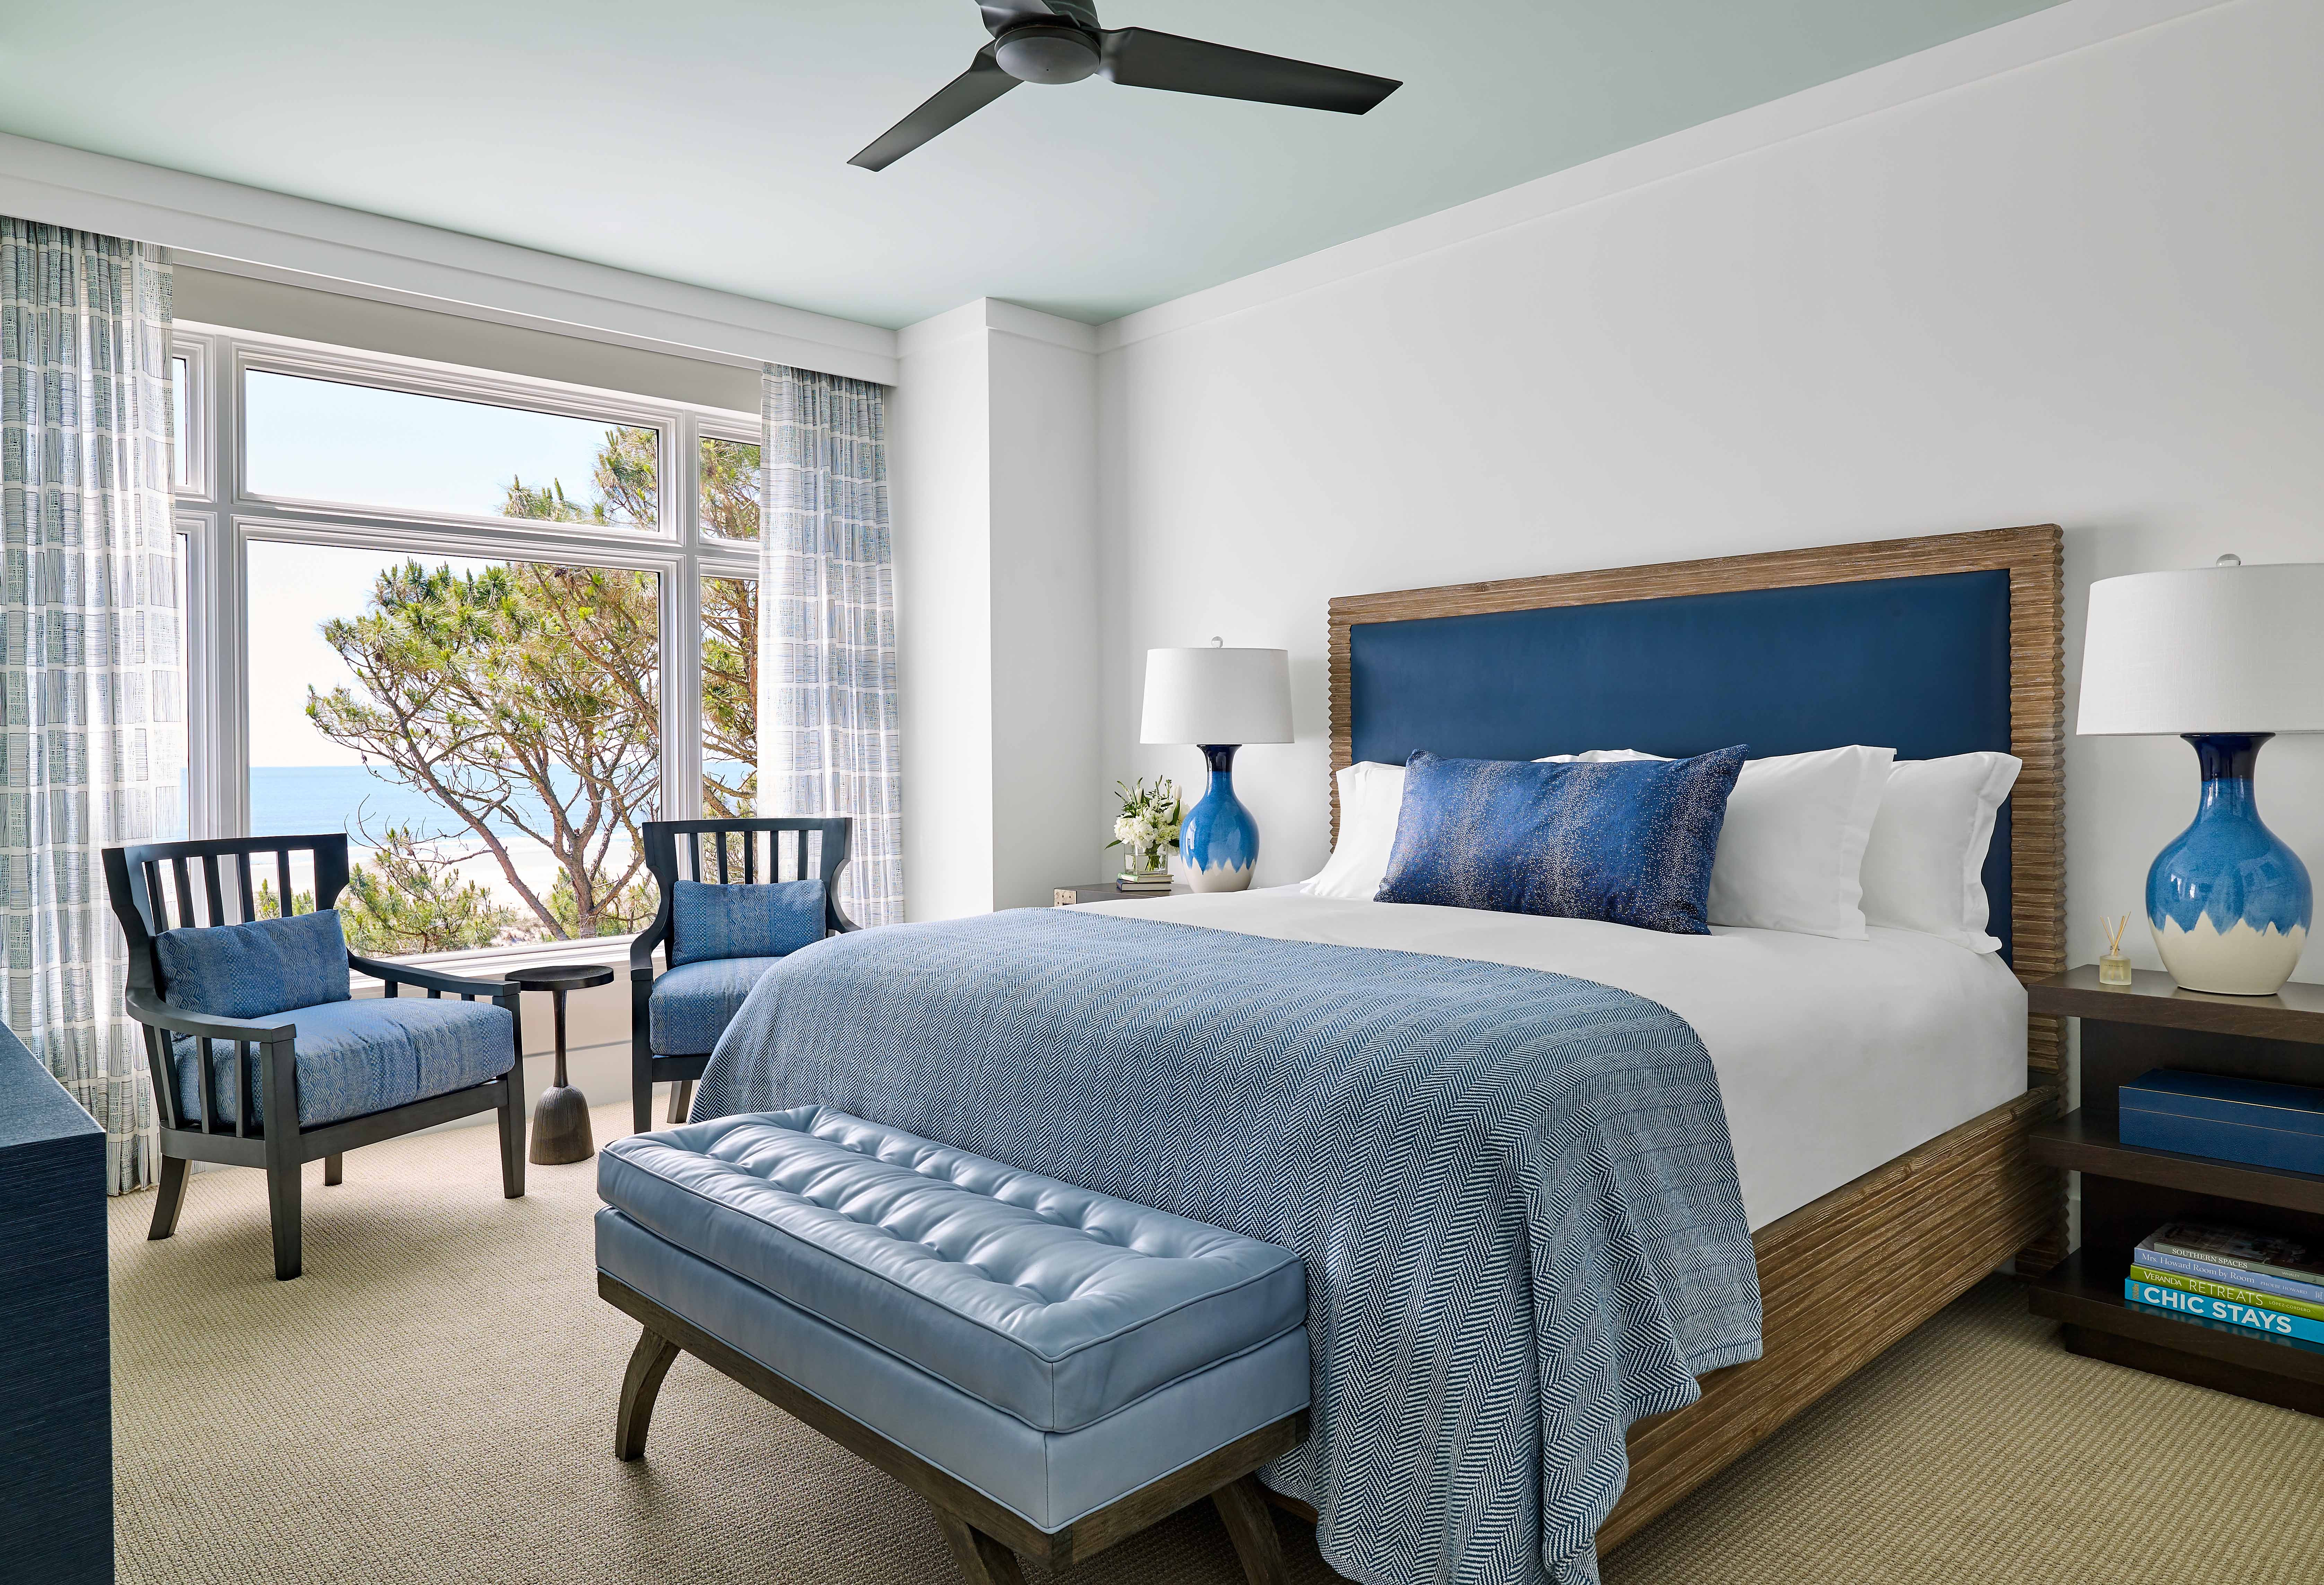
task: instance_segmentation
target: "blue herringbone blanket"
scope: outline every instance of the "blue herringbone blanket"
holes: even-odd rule
[[[1553,973],[1416,954],[1259,938],[1158,921],[1047,909],[850,934],[803,950],[766,973],[719,1043],[693,1108],[696,1120],[818,1101],[973,1152],[1299,1250],[1307,1265],[1314,1387],[1311,1440],[1264,1472],[1269,1484],[1317,1507],[1322,1555],[1342,1574],[1376,1585],[1596,1580],[1594,1534],[1625,1486],[1627,1427],[1695,1400],[1697,1374],[1758,1356],[1760,1312],[1754,1257],[1715,1074],[1696,1033],[1669,1009],[1635,995]]]

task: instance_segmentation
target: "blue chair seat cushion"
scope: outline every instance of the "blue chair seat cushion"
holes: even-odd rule
[[[707,882],[679,880],[674,884],[669,962],[674,966],[715,959],[777,957],[824,939],[826,926],[825,884],[813,877],[785,882]]]
[[[270,1027],[296,1026],[294,1051],[300,1127],[309,1128],[384,1110],[486,1082],[507,1073],[515,1062],[514,1023],[510,1011],[493,1003],[404,997],[351,1000],[289,1009],[251,1020]],[[237,1052],[232,1042],[214,1041],[213,1118],[229,1127],[238,1117]],[[197,1126],[200,1078],[197,1041],[179,1036],[175,1046],[180,1118],[188,1127]],[[264,1121],[259,1064],[263,1049],[254,1046],[250,1049],[254,1122]]]
[[[686,963],[669,970],[654,981],[648,1002],[649,1047],[657,1055],[708,1055],[760,978],[780,960],[771,956],[724,958]]]
[[[994,1162],[824,1107],[724,1118],[619,1140],[601,1153],[600,1195],[641,1228],[1042,1433],[1087,1427],[1178,1381],[1305,1328],[1305,1267],[1292,1250]]]

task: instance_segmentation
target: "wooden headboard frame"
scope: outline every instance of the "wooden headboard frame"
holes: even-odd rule
[[[2043,525],[1338,597],[1329,605],[1329,661],[1332,769],[1334,774],[1351,761],[1349,629],[1361,624],[1939,574],[2006,570],[2010,593],[2011,749],[2024,765],[2012,794],[2012,880],[2015,968],[2023,980],[2065,968],[2063,743],[2064,729],[2062,535],[2057,525]],[[2029,1021],[2029,1066],[2055,1073],[2062,1056],[2062,1032],[2058,1019],[2036,1017]],[[1336,839],[1339,813],[1333,781],[1332,816]]]

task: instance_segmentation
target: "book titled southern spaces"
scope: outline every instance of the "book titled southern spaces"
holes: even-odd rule
[[[2324,1270],[2307,1249],[2291,1240],[2210,1224],[2174,1222],[2157,1230],[2136,1249],[2123,1291],[2130,1301],[2281,1337],[2324,1344]]]
[[[2172,1273],[2324,1306],[2324,1261],[2307,1247],[2290,1239],[2199,1221],[2173,1221],[2162,1226],[2138,1245],[2134,1264],[2153,1271]]]

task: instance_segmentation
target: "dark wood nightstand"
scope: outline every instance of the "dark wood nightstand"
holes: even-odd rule
[[[1192,887],[1175,883],[1168,891],[1124,891],[1118,889],[1111,881],[1055,888],[1053,906],[1062,907],[1102,901],[1133,900],[1192,894]]]
[[[2197,1218],[2279,1232],[2324,1249],[2324,1177],[2123,1145],[2117,1134],[2119,1085],[2155,1068],[2174,1069],[2308,1085],[2324,1084],[2324,985],[2291,982],[2272,997],[2235,997],[2185,991],[2163,973],[2140,971],[2130,987],[2101,987],[2091,965],[2028,982],[2031,1012],[2080,1018],[2080,1105],[2068,1116],[2037,1128],[2030,1138],[2037,1160],[2081,1173],[2081,1249],[2032,1290],[2034,1312],[2062,1322],[2061,1341],[2072,1351],[2308,1413],[2324,1415],[2324,1348],[2129,1304],[2121,1291],[2132,1249],[2160,1224],[2174,1218]]]

